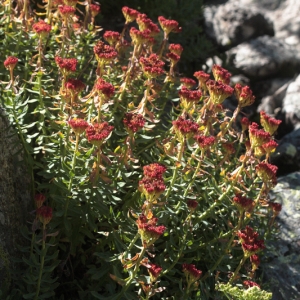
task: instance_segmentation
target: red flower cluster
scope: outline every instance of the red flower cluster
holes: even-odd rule
[[[265,248],[263,240],[258,240],[258,232],[256,232],[249,226],[245,226],[247,227],[243,230],[238,231],[237,235],[241,241],[242,246],[244,253],[246,257],[250,257],[252,255]]]
[[[101,78],[98,78],[98,79],[95,84],[95,90],[106,98],[104,99],[106,100],[110,98],[114,95],[115,90],[113,85],[107,82]]]
[[[253,200],[249,198],[245,197],[244,197],[240,194],[236,194],[236,195],[233,199],[233,203],[237,206],[240,211],[252,212],[253,209],[255,204]]]
[[[269,206],[273,211],[273,213],[275,217],[280,213],[282,209],[282,205],[280,203],[270,202],[269,201]]]
[[[138,11],[130,8],[126,6],[125,6],[122,8],[122,12],[126,20],[126,24],[133,22],[138,17],[139,13]]]
[[[46,196],[43,194],[35,194],[34,200],[35,202],[36,208],[38,209],[42,206],[46,199]]]
[[[155,264],[150,264],[150,268],[149,266],[148,271],[149,272],[152,283],[154,280],[155,282],[157,278],[160,274],[162,270],[163,269],[159,266]]]
[[[232,143],[222,143],[222,146],[225,151],[227,155],[233,154],[235,153],[235,149]]]
[[[202,150],[206,150],[210,147],[215,143],[215,137],[211,136],[204,136],[199,134],[194,136],[195,141],[198,143],[200,149]]]
[[[84,90],[85,86],[85,84],[80,80],[72,78],[69,78],[65,83],[65,88],[68,90],[72,91],[72,92],[77,94]]]
[[[243,131],[247,130],[250,124],[250,122],[248,118],[247,117],[243,117],[241,120],[242,130]]]
[[[262,147],[267,154],[270,155],[270,153],[274,152],[278,145],[278,143],[273,140],[270,141],[262,145]]]
[[[64,58],[57,56],[55,57],[55,61],[57,65],[61,70],[62,72],[66,74],[70,72],[74,72],[76,71],[77,63],[77,59],[73,58]]]
[[[169,51],[172,53],[174,53],[180,56],[183,51],[183,47],[179,44],[170,44],[169,47]]]
[[[73,6],[61,5],[63,6],[59,6],[59,11],[62,16],[66,18],[73,16],[76,11],[76,8],[72,7]]]
[[[89,125],[85,120],[81,119],[80,119],[75,118],[68,121],[69,126],[71,127],[76,135],[79,135],[83,133]]]
[[[123,122],[128,132],[133,133],[137,132],[139,130],[144,127],[145,123],[145,121],[144,117],[140,114],[126,113]]]
[[[164,73],[163,67],[165,63],[159,59],[158,55],[157,55],[153,53],[148,57],[141,57],[139,61],[142,66],[143,71],[145,75],[149,78],[154,78]]]
[[[41,206],[41,207],[37,209],[36,214],[37,212],[37,217],[38,217],[41,223],[43,223],[44,226],[48,224],[51,220],[52,219],[53,211],[51,207],[47,206]]]
[[[276,120],[276,119],[269,116],[263,111],[261,111],[260,114],[260,120],[261,124],[265,130],[266,131],[271,135],[272,135],[275,133],[282,121],[280,120]]]
[[[103,38],[111,45],[109,46],[115,47],[116,43],[120,40],[120,33],[115,31],[106,31],[103,36]]]
[[[152,163],[152,164],[144,166],[143,169],[144,176],[147,177],[159,179],[162,179],[163,174],[165,173],[167,169],[164,165],[157,163]]]
[[[204,90],[208,89],[206,87],[206,82],[209,80],[210,76],[210,75],[202,71],[198,71],[194,73],[193,76],[196,77],[199,83],[199,87]]]
[[[99,5],[95,4],[90,4],[90,9],[92,17],[94,17],[100,13],[100,9],[101,10]]]
[[[180,81],[184,87],[189,88],[189,89],[192,88],[196,85],[196,81],[190,78],[180,78]]]
[[[255,271],[258,267],[260,264],[260,260],[258,255],[256,254],[254,254],[250,256],[250,260],[252,264],[252,271]]]
[[[18,62],[18,58],[13,56],[9,56],[9,58],[8,56],[4,62],[4,63],[5,68],[12,69],[10,70],[14,69],[14,68]]]
[[[201,277],[202,273],[202,271],[197,269],[194,264],[183,264],[182,267],[185,274],[188,282],[193,282],[197,280]]]
[[[262,162],[255,167],[257,175],[258,175],[267,186],[275,186],[277,183],[277,179],[276,175],[278,168],[277,166],[268,163]]]
[[[166,229],[166,227],[162,225],[157,227],[157,223],[158,219],[154,217],[148,220],[146,216],[143,214],[141,214],[136,222],[138,227],[138,230],[142,238],[143,243],[147,245],[145,246],[149,246],[152,244],[163,234]]]
[[[215,64],[212,68],[212,72],[215,79],[215,81],[220,81],[225,84],[228,85],[230,82],[231,73],[230,73],[225,69],[220,66]]]
[[[169,20],[165,18],[162,16],[158,17],[158,19],[159,22],[161,27],[165,33],[166,37],[167,35],[168,37],[169,33],[173,32],[177,33],[181,32],[182,28],[180,27],[179,26],[178,22],[174,20]]]
[[[166,54],[166,57],[169,58],[170,61],[173,66],[177,64],[176,63],[180,60],[180,55],[177,54],[173,52],[170,52]]]
[[[184,136],[188,137],[192,134],[196,134],[198,132],[199,126],[196,122],[194,122],[191,120],[185,119],[181,116],[176,120],[172,122],[172,123],[177,134],[178,132],[179,136]]]
[[[198,203],[196,200],[193,200],[189,199],[188,201],[187,199],[187,205],[190,211],[195,211],[196,207],[197,209]]]
[[[252,281],[246,280],[247,281],[243,281],[243,285],[247,288],[256,287],[260,288],[260,286],[256,283]]]
[[[235,93],[238,101],[238,105],[241,107],[249,106],[253,104],[255,100],[255,97],[252,92],[250,88],[247,86],[242,87],[240,84],[236,84],[234,88],[235,89]]]
[[[149,36],[153,36],[157,35],[160,31],[159,27],[154,23],[152,21],[150,18],[148,18],[146,14],[138,14],[136,21],[139,26],[140,31],[149,30]]]
[[[233,94],[234,89],[228,85],[223,83],[222,81],[218,81],[210,80],[210,79],[206,81],[206,86],[209,92],[211,101],[216,105],[216,104],[220,104],[227,98]]]
[[[257,123],[253,122],[249,127],[249,136],[252,149],[253,148],[262,146],[264,144],[269,142],[271,137],[269,133],[262,129],[259,129],[259,125]]]
[[[97,61],[101,64],[103,64],[109,62],[113,60],[117,57],[118,53],[116,51],[112,46],[106,45],[102,41],[98,41],[96,45],[94,46],[94,50],[93,48]]]
[[[129,33],[133,43],[137,45],[144,44],[148,42],[150,38],[150,30],[147,29],[142,31],[139,30],[134,27],[132,27]]]
[[[88,141],[89,142],[99,147],[103,142],[110,134],[112,131],[114,127],[109,125],[107,122],[102,122],[104,123],[96,123],[92,125],[89,125],[86,129],[86,133]]]
[[[163,176],[166,170],[166,167],[158,163],[153,163],[151,164],[143,167],[144,175],[143,179],[139,181],[139,188],[142,193],[144,193],[150,202],[156,200],[160,195],[160,194],[164,192],[166,187],[164,183]]]
[[[51,30],[51,25],[50,25],[44,21],[42,20],[40,20],[40,21],[34,24],[33,25],[32,27],[34,32],[35,32],[41,36],[47,36],[48,34]]]
[[[202,95],[201,91],[199,90],[190,90],[185,86],[183,86],[179,92],[180,100],[181,100],[181,104],[185,110],[189,110],[193,105],[195,103],[199,101]]]

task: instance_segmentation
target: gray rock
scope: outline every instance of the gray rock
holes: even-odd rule
[[[267,19],[264,16],[260,11],[253,6],[249,7],[241,5],[239,1],[231,1],[223,5],[206,7],[204,10],[204,16],[207,34],[219,45],[227,47],[227,45],[231,47],[240,43],[259,36],[266,35],[274,35],[273,24]]]
[[[282,110],[286,115],[288,119],[293,125],[297,125],[300,120],[300,100],[299,102],[300,96],[300,75],[299,75],[294,82],[290,83],[287,90],[286,94],[283,100],[283,105]]]
[[[277,185],[270,194],[270,197],[283,205],[281,213],[279,214],[278,221],[280,225],[280,232],[277,241],[268,245],[268,250],[266,254],[267,261],[262,264],[265,279],[270,285],[273,295],[273,300],[295,300],[300,299],[300,255],[300,231],[299,227],[300,213],[300,172],[296,172],[280,178],[279,177]]]
[[[263,36],[252,40],[249,42],[245,42],[227,51],[227,55],[229,62],[233,63],[236,68],[247,76],[257,79],[275,75],[279,73],[282,75],[293,75],[300,64],[300,58],[293,48],[287,45],[275,37]]]

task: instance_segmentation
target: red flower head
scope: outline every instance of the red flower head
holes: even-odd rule
[[[139,181],[139,191],[144,194],[147,199],[149,202],[153,202],[165,191],[166,187],[162,178],[156,178],[144,177],[143,179]]]
[[[167,53],[166,56],[170,61],[173,66],[177,64],[180,59],[180,55],[175,54],[177,53],[171,52],[169,53]]]
[[[146,14],[139,14],[136,20],[139,26],[139,30],[141,31],[148,30],[150,31],[149,35],[152,36],[153,36],[157,35],[160,31],[159,27],[154,23],[153,23],[151,19],[148,18]]]
[[[94,4],[90,4],[90,9],[92,17],[93,17],[97,16],[100,12],[100,10],[101,10],[99,5]]]
[[[241,242],[245,257],[249,257],[252,255],[265,248],[263,240],[258,240],[258,233],[253,230],[250,226],[245,226],[247,227],[243,230],[239,230],[237,234]]]
[[[260,264],[260,260],[258,255],[256,254],[254,254],[250,256],[250,260],[252,264],[252,270],[253,272],[258,268]]]
[[[277,120],[274,118],[272,118],[269,116],[263,111],[261,111],[260,114],[260,120],[261,124],[265,130],[266,131],[271,135],[272,135],[275,133],[282,121],[281,120]]]
[[[200,90],[190,90],[185,86],[183,86],[179,92],[180,99],[182,107],[187,111],[191,109],[195,103],[199,102],[200,98],[201,98],[202,94]]]
[[[270,202],[269,203],[269,207],[273,210],[273,214],[275,217],[279,215],[278,214],[281,212],[282,208],[282,205],[280,203]]]
[[[255,97],[252,93],[251,89],[247,86],[242,87],[240,84],[236,84],[234,88],[235,89],[235,93],[238,101],[238,105],[241,107],[249,106],[253,104],[255,100]]]
[[[183,51],[183,47],[179,44],[170,44],[169,47],[169,51],[178,55],[181,56],[181,55]]]
[[[96,123],[92,125],[89,125],[86,129],[86,133],[88,141],[89,142],[99,147],[111,133],[114,127],[109,125],[107,122],[102,122],[104,123]]]
[[[270,140],[272,141],[266,143],[262,145],[262,147],[267,154],[269,155],[276,150],[276,149],[278,145],[278,143],[273,140]]]
[[[243,117],[241,121],[242,128],[242,132],[243,131],[247,130],[250,124],[250,122],[248,118],[244,117]]]
[[[151,245],[163,234],[166,229],[166,227],[161,225],[162,226],[156,226],[158,219],[154,217],[152,217],[149,221],[144,214],[141,214],[136,222],[138,227],[138,230],[141,236],[143,242],[146,247],[150,246]]]
[[[235,153],[235,149],[233,143],[222,143],[222,146],[225,151],[227,155],[230,155]]]
[[[150,273],[151,282],[153,282],[157,280],[157,278],[160,274],[162,270],[163,269],[159,266],[155,264],[150,264],[150,267],[148,269],[149,275]]]
[[[123,14],[126,20],[126,24],[133,22],[137,17],[139,13],[138,11],[130,8],[126,6],[125,5],[122,9]]]
[[[211,101],[216,105],[216,104],[220,104],[227,98],[233,94],[234,89],[230,87],[231,86],[225,84],[220,81],[217,81],[211,80],[210,79],[206,81],[206,85],[209,92]]]
[[[206,150],[210,148],[215,142],[215,137],[211,136],[206,136],[198,134],[199,135],[195,135],[194,138],[198,144],[200,149],[202,150]]]
[[[129,33],[132,40],[133,44],[138,45],[144,44],[148,42],[150,37],[149,33],[151,32],[147,29],[143,31],[141,31],[137,29],[134,27],[132,27]]]
[[[180,81],[183,86],[189,89],[193,88],[196,84],[196,81],[190,78],[180,78]]]
[[[174,20],[169,20],[165,18],[162,16],[158,17],[158,19],[159,22],[161,27],[165,33],[166,37],[167,35],[168,37],[169,33],[174,32],[176,33],[181,32],[182,28],[180,27],[179,26],[178,22]]]
[[[76,71],[77,63],[77,59],[73,58],[62,58],[58,56],[56,56],[55,59],[55,61],[57,65],[60,69],[63,74],[63,75],[67,76],[69,73],[74,72]]]
[[[240,211],[252,212],[253,209],[255,204],[253,200],[249,198],[244,197],[240,194],[237,194],[233,199],[233,203],[237,206]]]
[[[215,64],[212,68],[212,72],[215,79],[215,81],[220,81],[224,84],[228,85],[230,82],[231,73],[230,73],[225,69],[220,66]]]
[[[139,61],[142,66],[143,71],[145,75],[149,78],[154,78],[163,74],[164,72],[164,70],[162,69],[165,63],[159,59],[158,55],[154,54],[152,54],[148,57],[141,57]]]
[[[82,119],[77,119],[75,118],[68,121],[69,126],[71,127],[76,135],[79,135],[83,133],[89,125],[86,121]]]
[[[111,45],[109,46],[115,47],[116,43],[120,40],[120,34],[119,32],[111,31],[106,31],[103,36],[103,38]]]
[[[59,12],[62,16],[63,18],[68,19],[68,18],[73,16],[76,11],[76,8],[72,6],[64,5],[57,7],[59,8]]]
[[[18,62],[18,58],[13,56],[9,56],[4,62],[5,69],[6,68],[12,70],[13,70]]]
[[[140,114],[127,113],[126,112],[125,117],[123,120],[124,126],[125,124],[126,130],[130,133],[134,133],[143,128],[145,124],[145,120],[143,116]]]
[[[143,167],[143,172],[145,177],[158,179],[162,179],[163,174],[166,172],[167,168],[163,165],[159,163],[154,163],[147,165]]]
[[[182,139],[183,137],[187,137],[187,138],[197,133],[199,128],[199,125],[191,120],[185,119],[181,116],[178,119],[172,122],[173,125],[176,133],[177,134],[179,139]]]
[[[201,275],[202,275],[202,271],[197,269],[194,264],[183,264],[182,266],[184,274],[185,273],[187,280],[188,283],[192,283],[200,279]]]
[[[275,186],[277,183],[277,179],[276,175],[278,168],[277,166],[268,163],[262,162],[255,167],[257,175],[261,178],[264,183],[271,187]]]
[[[246,280],[247,281],[243,281],[243,284],[246,288],[257,287],[260,289],[260,286],[256,283],[252,281]]]
[[[257,123],[253,122],[249,127],[249,136],[252,149],[256,147],[259,147],[263,145],[264,144],[269,142],[271,137],[269,133],[262,129],[259,129],[259,127]]]
[[[48,35],[48,34],[51,30],[51,25],[42,20],[40,20],[40,21],[34,24],[33,25],[32,27],[34,32],[36,32],[40,37],[44,37]]]
[[[37,212],[37,217],[38,217],[41,223],[43,223],[44,226],[48,224],[51,220],[52,219],[53,211],[51,207],[47,206],[41,206],[41,207],[37,209],[36,214]]]
[[[107,82],[101,78],[98,78],[98,79],[95,84],[95,90],[97,91],[99,95],[104,97],[104,100],[108,100],[110,98],[114,95],[115,90],[113,85]]]
[[[46,196],[43,194],[35,194],[34,200],[35,202],[36,208],[38,209],[42,206],[46,199]]]
[[[203,90],[207,90],[206,83],[209,80],[210,76],[210,75],[202,71],[198,71],[194,73],[193,76],[196,77],[199,83],[199,87]]]
[[[103,65],[112,61],[116,58],[118,54],[114,48],[112,46],[106,45],[102,41],[98,41],[96,45],[94,46],[94,50],[93,48],[97,61],[102,65]]]
[[[69,78],[65,83],[65,88],[71,92],[75,94],[79,94],[80,92],[84,90],[85,86],[85,84],[80,80],[72,78]]]
[[[196,200],[192,200],[191,199],[187,200],[187,205],[189,209],[191,212],[195,211],[198,205],[198,202]]]

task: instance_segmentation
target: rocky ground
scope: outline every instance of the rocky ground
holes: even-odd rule
[[[249,116],[253,116],[261,110],[283,121],[276,136],[279,146],[271,161],[279,167],[279,182],[270,196],[283,204],[283,209],[278,219],[281,229],[278,241],[269,245],[269,251],[266,255],[266,261],[262,267],[265,278],[272,290],[274,300],[285,300],[300,299],[300,231],[298,223],[300,218],[300,74],[300,0],[217,0],[208,2],[204,12],[205,19],[206,33],[218,48],[220,52],[220,57],[213,57],[208,60],[206,66],[208,70],[215,63],[220,63],[234,74],[233,81],[245,83],[251,87],[257,97],[256,105],[244,112]]]

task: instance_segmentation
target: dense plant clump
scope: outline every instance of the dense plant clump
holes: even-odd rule
[[[31,189],[35,209],[30,226],[22,228],[21,232],[28,241],[28,247],[23,249],[22,262],[25,266],[10,284],[13,289],[7,299],[183,299],[223,299],[232,295],[238,299],[270,299],[271,295],[260,287],[255,274],[260,264],[260,253],[265,247],[265,242],[276,230],[275,218],[281,210],[280,204],[269,201],[268,193],[275,184],[277,167],[269,163],[269,157],[278,145],[273,137],[280,122],[262,112],[260,125],[239,116],[244,107],[252,104],[255,98],[249,87],[240,85],[230,86],[231,73],[216,64],[211,75],[201,71],[195,72],[194,78],[179,78],[177,64],[184,49],[180,44],[168,43],[173,34],[180,34],[181,26],[177,21],[161,16],[155,21],[136,10],[125,6],[122,10],[126,24],[121,32],[102,31],[94,22],[94,17],[102,11],[99,5],[86,0],[84,12],[76,7],[78,1],[47,1],[43,8],[44,13],[33,13],[29,1],[19,2],[6,1],[1,8],[1,103],[23,146],[24,158],[32,184]],[[231,116],[222,106],[223,101],[234,93],[238,101],[238,106]],[[236,125],[240,119],[241,129]]]

